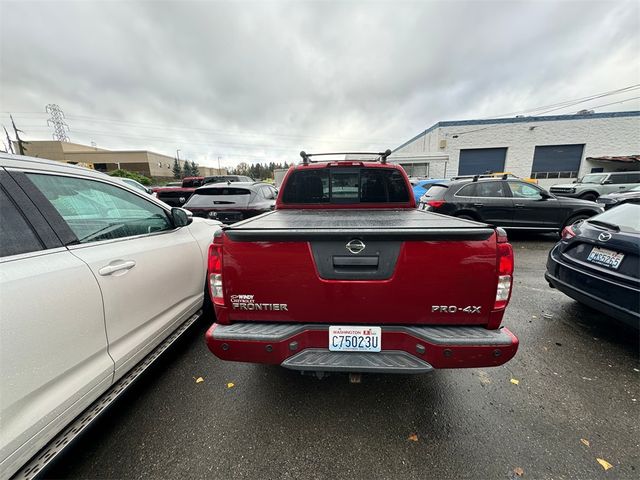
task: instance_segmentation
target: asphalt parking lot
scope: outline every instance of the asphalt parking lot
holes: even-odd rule
[[[444,370],[421,376],[365,376],[362,384],[349,384],[345,375],[319,380],[277,367],[223,362],[210,355],[202,338],[209,322],[204,318],[182,339],[48,469],[43,476],[58,478],[432,478],[444,479],[575,478],[637,478],[640,474],[640,375],[638,333],[612,323],[610,319],[549,288],[543,278],[547,253],[556,237],[541,235],[513,239],[516,256],[515,286],[504,322],[520,339],[520,350],[511,363],[492,369]],[[606,471],[597,458],[613,466]]]

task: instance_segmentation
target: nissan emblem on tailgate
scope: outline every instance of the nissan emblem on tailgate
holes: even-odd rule
[[[365,245],[362,241],[358,239],[356,239],[349,241],[346,245],[346,249],[350,252],[354,254],[357,254],[364,250],[366,246]]]

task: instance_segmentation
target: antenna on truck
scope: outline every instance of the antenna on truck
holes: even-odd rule
[[[392,151],[388,149],[383,152],[341,152],[319,153],[307,153],[304,151],[299,152],[301,157],[302,157],[303,165],[308,165],[313,162],[310,157],[315,156],[343,155],[376,155],[379,157],[372,161],[379,161],[383,164],[387,164],[387,158],[391,155]]]

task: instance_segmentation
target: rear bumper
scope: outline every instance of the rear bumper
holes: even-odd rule
[[[281,365],[286,368],[307,371],[333,371],[399,373],[421,373],[437,368],[462,368],[499,366],[512,359],[518,348],[518,338],[507,329],[488,330],[483,327],[469,326],[382,326],[382,353],[332,352],[328,351],[328,324],[295,324],[246,322],[229,325],[213,324],[205,335],[207,344],[212,353],[222,360]]]
[[[187,208],[193,215],[197,217],[214,219],[229,224],[241,221],[264,213],[270,210],[255,210],[233,209],[198,208]]]

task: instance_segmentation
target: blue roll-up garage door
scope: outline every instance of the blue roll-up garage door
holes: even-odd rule
[[[458,175],[473,175],[486,173],[503,172],[504,170],[507,148],[486,148],[484,149],[464,149],[460,151],[460,157],[459,162]]]
[[[579,171],[583,153],[584,144],[574,144],[570,145],[536,146],[534,155],[531,177],[540,179],[555,178],[576,178]]]

